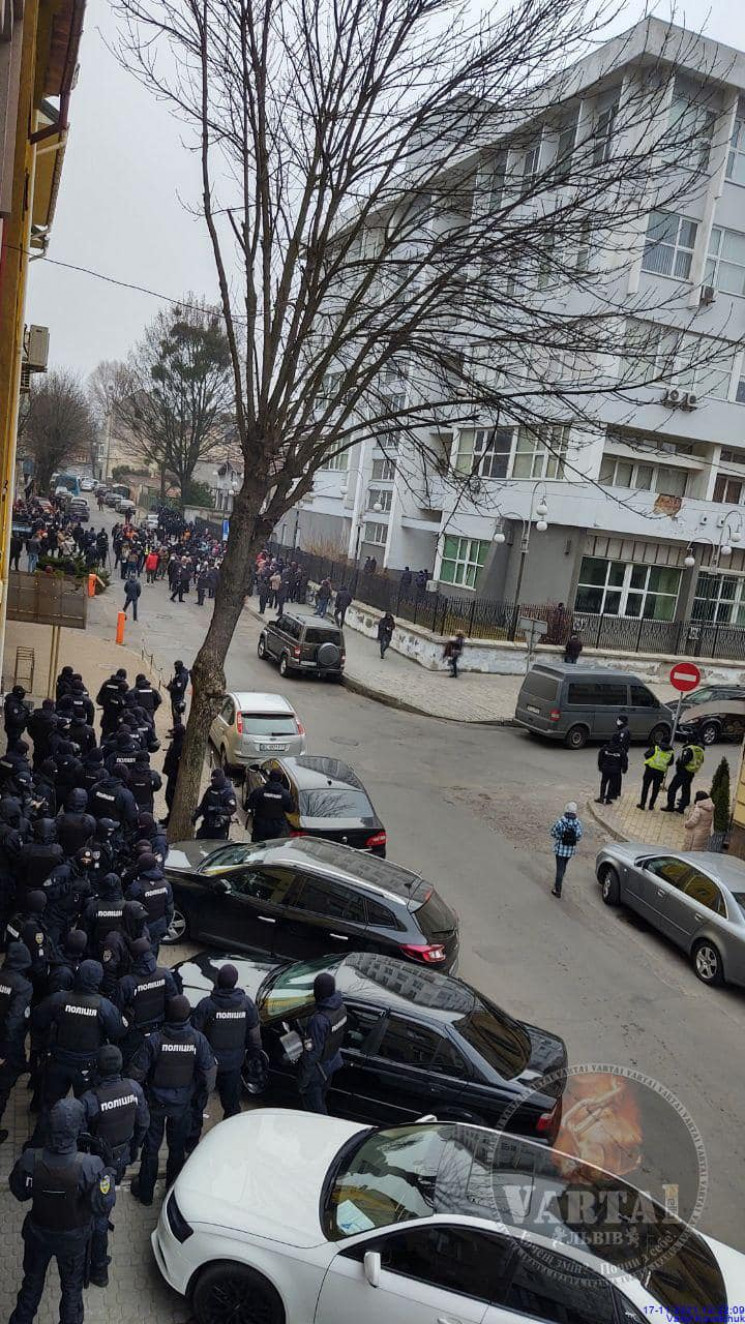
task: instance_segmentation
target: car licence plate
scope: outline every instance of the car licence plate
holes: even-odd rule
[[[540,709],[536,706],[530,705],[526,705],[526,709],[527,711],[540,716]]]
[[[289,748],[288,744],[284,743],[283,744],[273,743],[259,743],[258,748],[260,752],[286,752]]]

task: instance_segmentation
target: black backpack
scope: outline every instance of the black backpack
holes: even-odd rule
[[[575,824],[567,823],[562,832],[561,839],[561,844],[567,846],[574,846],[577,842],[577,832]]]

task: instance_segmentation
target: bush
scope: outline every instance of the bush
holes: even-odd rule
[[[730,817],[730,779],[729,766],[726,759],[722,758],[714,774],[711,786],[711,797],[714,804],[713,831],[725,833],[729,829]]]
[[[91,572],[87,566],[84,557],[77,555],[59,557],[46,555],[39,557],[36,573],[47,574],[51,573],[55,578],[73,577],[78,582],[84,582]],[[110,583],[110,571],[99,567],[95,572],[102,583],[96,585],[96,594],[103,593],[108,587]]]

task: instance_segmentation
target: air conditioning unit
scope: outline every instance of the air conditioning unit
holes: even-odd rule
[[[716,298],[716,290],[714,286],[710,285],[705,285],[701,287],[700,296],[700,304],[705,305],[713,304]]]
[[[47,370],[49,355],[49,328],[31,324],[26,330],[25,343],[25,360],[30,372],[43,372]]]

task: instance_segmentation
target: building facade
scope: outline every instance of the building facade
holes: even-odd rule
[[[530,169],[545,169],[570,154],[578,126],[589,119],[609,156],[613,153],[617,106],[645,75],[640,53],[654,52],[665,72],[664,108],[671,124],[679,124],[691,180],[674,209],[650,209],[617,268],[626,330],[612,360],[567,362],[566,373],[585,380],[589,399],[597,374],[629,384],[630,392],[597,394],[579,426],[570,408],[543,433],[503,417],[429,431],[426,462],[404,436],[360,442],[317,474],[312,492],[277,530],[284,543],[326,548],[353,558],[374,556],[380,568],[427,570],[442,592],[511,602],[567,604],[578,617],[605,616],[634,621],[704,620],[745,626],[745,54],[648,19],[624,38],[617,51],[602,49],[575,68],[570,90],[537,119],[527,155],[523,133],[518,146],[502,145],[511,167],[530,154]],[[612,242],[595,252],[590,227],[582,271],[615,262]],[[384,387],[398,401],[411,385],[392,375]],[[526,381],[543,370],[537,361],[526,366]],[[642,368],[635,350],[642,339],[648,350]]]

